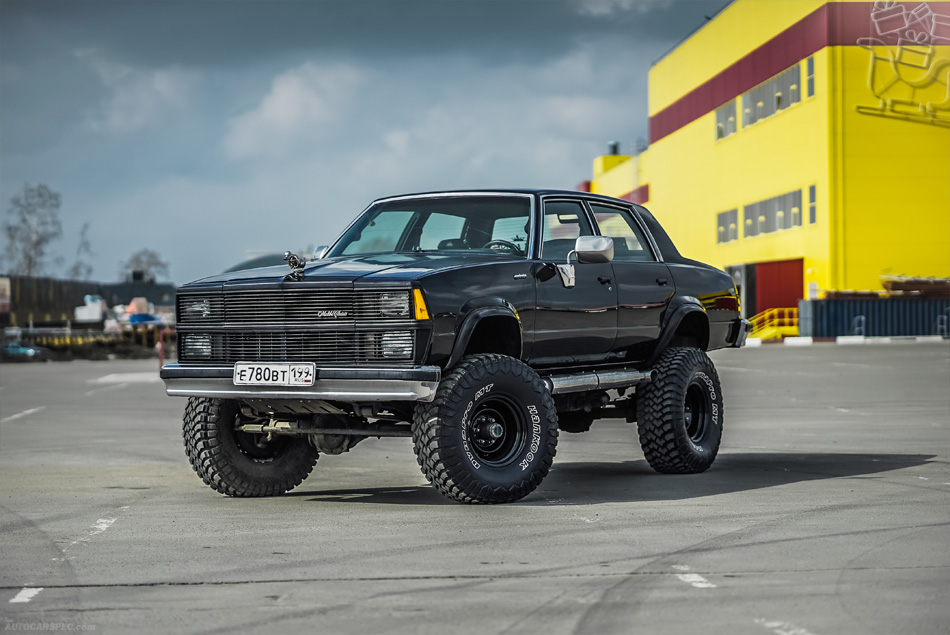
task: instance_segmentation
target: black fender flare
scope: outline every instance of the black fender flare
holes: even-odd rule
[[[682,321],[688,315],[694,313],[701,313],[708,328],[708,315],[700,300],[694,297],[688,296],[674,299],[666,311],[660,335],[648,362],[651,366],[668,346]]]
[[[453,367],[460,361],[480,320],[491,317],[509,317],[518,325],[519,349],[518,359],[522,358],[524,349],[523,330],[518,312],[512,304],[501,298],[477,298],[465,303],[459,312],[457,319],[456,337],[450,357],[446,364],[445,369]]]

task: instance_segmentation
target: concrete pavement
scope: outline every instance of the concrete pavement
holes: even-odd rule
[[[713,468],[701,475],[669,476],[652,473],[637,444],[635,426],[618,421],[599,422],[584,435],[562,434],[552,472],[537,491],[517,504],[469,507],[445,500],[424,481],[407,439],[368,440],[343,456],[322,456],[310,478],[287,496],[269,499],[228,499],[205,487],[185,459],[179,430],[184,400],[165,397],[155,361],[0,365],[0,614],[12,628],[68,627],[102,632],[271,632],[275,629],[338,633],[750,633],[842,634],[945,633],[950,615],[950,346],[946,343],[764,348],[713,353],[723,381],[726,413],[723,447]]]

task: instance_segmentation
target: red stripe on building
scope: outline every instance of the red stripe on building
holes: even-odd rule
[[[649,184],[644,184],[638,188],[619,197],[620,199],[639,204],[646,204],[649,200]]]
[[[649,142],[654,143],[737,97],[780,72],[828,46],[857,45],[860,38],[876,38],[883,44],[897,44],[897,34],[880,35],[879,26],[884,18],[873,2],[853,3],[831,3],[824,5],[654,115],[649,118]],[[910,13],[925,4],[935,14],[950,15],[950,2],[909,2],[887,5],[891,8],[904,6]]]

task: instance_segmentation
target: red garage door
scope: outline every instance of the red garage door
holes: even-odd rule
[[[803,296],[803,259],[760,263],[756,263],[756,313],[775,308],[798,307],[798,302]]]

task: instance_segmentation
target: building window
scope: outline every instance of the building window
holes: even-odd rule
[[[738,231],[738,209],[734,209],[717,214],[717,243],[724,243],[738,240],[739,236]]]
[[[816,224],[816,186],[812,184],[809,188],[809,224]]]
[[[760,120],[771,116],[793,104],[801,101],[800,91],[801,75],[800,65],[796,64],[749,91],[743,95],[743,127],[750,125]]]
[[[737,131],[736,108],[736,101],[732,100],[720,107],[716,110],[716,140],[721,139],[729,136]]]
[[[806,67],[807,95],[809,97],[813,97],[815,93],[814,62],[814,58],[812,57],[807,58]]]
[[[758,223],[757,206],[755,204],[744,207],[744,236],[749,237],[758,235]]]
[[[796,190],[744,206],[744,236],[748,237],[766,233],[770,233],[802,225],[802,220],[800,211],[802,206],[802,190]]]

